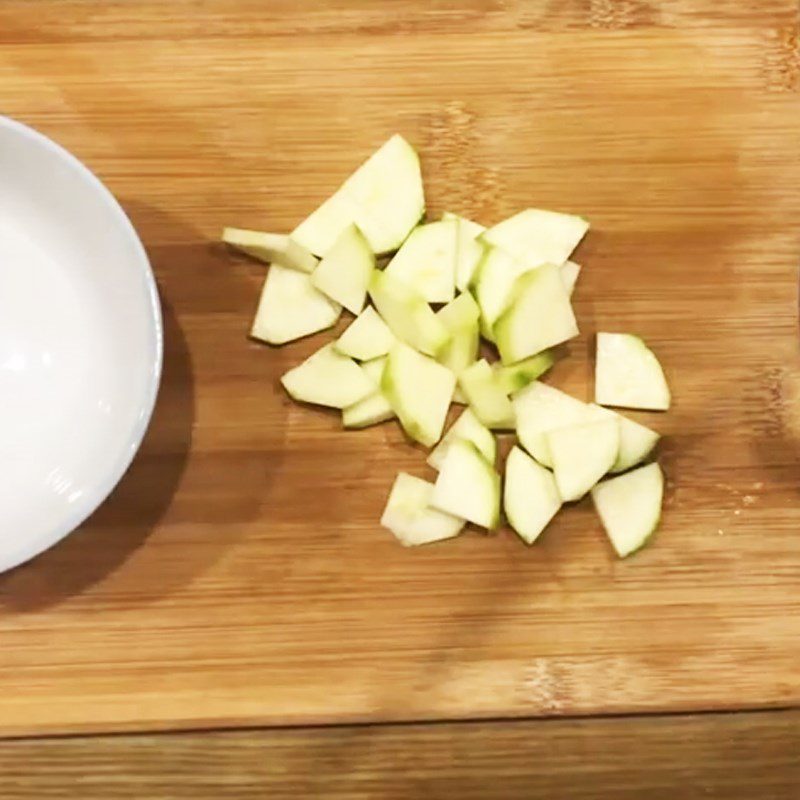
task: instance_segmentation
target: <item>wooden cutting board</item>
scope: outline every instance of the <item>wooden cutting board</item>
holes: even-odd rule
[[[792,705],[800,701],[800,388],[797,271],[800,251],[800,84],[796,3],[677,0],[428,3],[290,2],[0,2],[0,110],[39,128],[78,154],[122,200],[149,250],[162,293],[167,330],[165,379],[152,429],[134,466],[111,499],[78,533],[34,562],[0,579],[0,734],[234,725],[609,713]],[[214,244],[224,223],[284,232],[312,210],[365,157],[393,132],[402,132],[421,152],[431,214],[452,210],[491,223],[529,205],[582,213],[594,226],[575,257],[585,266],[575,295],[582,336],[547,380],[588,399],[592,380],[590,343],[596,330],[637,331],[652,345],[667,369],[676,403],[668,414],[641,416],[666,435],[659,455],[669,479],[662,528],[653,546],[625,563],[615,560],[588,502],[564,511],[536,547],[527,548],[508,530],[414,551],[403,549],[377,524],[391,481],[400,468],[428,476],[423,452],[408,445],[394,423],[344,435],[336,414],[290,404],[278,385],[278,376],[330,338],[328,333],[275,350],[246,339],[265,271]]]

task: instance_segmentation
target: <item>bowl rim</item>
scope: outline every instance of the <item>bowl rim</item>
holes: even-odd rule
[[[146,298],[155,340],[155,358],[150,368],[148,384],[137,419],[127,436],[125,445],[120,451],[94,492],[79,501],[69,514],[48,533],[29,542],[6,561],[0,558],[0,573],[24,564],[52,547],[78,528],[107,500],[130,467],[142,444],[153,414],[161,383],[164,355],[164,325],[157,284],[148,255],[132,222],[114,195],[88,167],[67,149],[33,127],[5,115],[0,115],[0,126],[31,140],[53,153],[61,159],[104,200],[113,216],[118,220],[120,233],[129,241],[141,266],[146,287]]]

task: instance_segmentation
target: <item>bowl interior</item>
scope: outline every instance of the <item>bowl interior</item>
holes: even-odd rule
[[[68,153],[31,129],[0,117],[0,399],[0,571],[35,556],[74,529],[103,501],[127,468],[140,443],[150,417],[158,385],[161,361],[161,316],[151,270],[138,237],[116,201],[92,174]]]

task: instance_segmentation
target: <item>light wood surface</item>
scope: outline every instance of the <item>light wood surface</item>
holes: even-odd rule
[[[412,798],[490,800],[675,800],[796,800],[800,786],[800,768],[796,745],[800,713],[773,712],[689,717],[491,722],[306,729],[0,742],[0,764],[4,800],[138,800],[142,798],[210,800],[280,798],[373,798],[405,800]]]
[[[796,2],[688,2],[355,2],[226,2],[0,2],[0,108],[70,147],[110,186],[128,210],[152,257],[168,322],[164,383],[152,429],[140,456],[114,496],[78,534],[29,565],[0,579],[0,735],[238,725],[576,714],[782,706],[800,701],[800,544],[800,377],[797,342],[797,266],[800,255],[800,122]],[[652,546],[627,563],[615,560],[588,503],[567,511],[531,550],[506,530],[491,539],[473,533],[443,546],[406,551],[376,524],[396,470],[425,474],[423,453],[407,444],[394,424],[344,435],[336,415],[290,404],[277,385],[279,375],[329,338],[324,335],[274,351],[245,339],[264,271],[213,245],[224,223],[286,231],[318,204],[357,163],[397,130],[420,149],[432,214],[451,209],[491,223],[529,204],[583,213],[595,226],[576,257],[585,267],[575,297],[583,337],[552,373],[552,383],[588,397],[591,335],[598,330],[636,331],[649,340],[668,371],[676,404],[668,415],[646,417],[667,436],[660,455],[669,479],[662,530]]]

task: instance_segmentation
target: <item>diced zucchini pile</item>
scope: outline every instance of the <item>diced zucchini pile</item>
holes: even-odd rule
[[[622,333],[597,333],[595,403],[585,403],[539,380],[557,360],[554,348],[580,333],[570,298],[582,268],[569,259],[590,226],[580,216],[529,208],[489,228],[450,212],[427,222],[419,159],[410,144],[396,134],[352,174],[339,189],[289,235],[225,228],[223,242],[269,265],[251,336],[276,346],[335,326],[344,309],[355,317],[341,335],[282,376],[282,384],[293,400],[341,409],[344,428],[363,428],[396,418],[409,438],[431,450],[426,463],[439,473],[434,483],[399,472],[380,522],[405,545],[425,544],[457,536],[468,522],[491,531],[501,524],[501,514],[526,543],[533,543],[564,504],[590,495],[615,552],[622,558],[644,546],[660,520],[664,478],[657,463],[645,464],[660,438],[656,432],[604,406],[660,411],[670,408],[670,392],[658,359],[639,337]],[[500,476],[496,432],[517,437]],[[444,430],[452,402],[468,406],[448,430]],[[392,256],[383,269],[377,263],[381,256]]]

